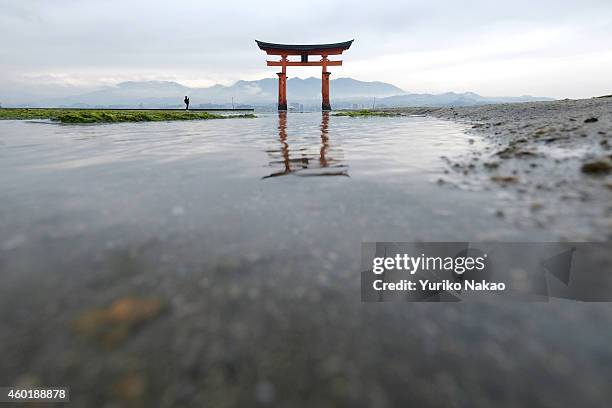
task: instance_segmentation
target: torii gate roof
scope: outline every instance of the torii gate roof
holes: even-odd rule
[[[301,55],[305,54],[312,55],[337,55],[342,54],[343,51],[349,49],[354,40],[344,42],[328,44],[285,44],[269,43],[255,40],[260,49],[265,51],[269,55]]]

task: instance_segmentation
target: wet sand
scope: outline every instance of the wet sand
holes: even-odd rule
[[[465,175],[465,181],[475,189],[492,189],[507,198],[507,205],[497,207],[496,214],[500,217],[505,217],[514,225],[537,225],[541,228],[554,231],[558,239],[587,241],[612,239],[612,97],[581,100],[490,105],[477,107],[392,109],[393,111],[409,115],[425,115],[460,122],[470,126],[469,132],[476,137],[482,137],[490,143],[485,149],[475,148],[469,154],[459,158],[443,158],[449,163],[449,172]]]

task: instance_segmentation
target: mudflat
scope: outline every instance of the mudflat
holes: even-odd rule
[[[443,157],[449,163],[449,172],[465,176],[464,180],[471,188],[496,190],[507,198],[508,206],[498,206],[496,214],[518,224],[530,223],[555,232],[559,239],[590,240],[610,240],[612,236],[612,96],[591,99],[511,104],[498,104],[473,107],[437,108],[408,108],[385,110],[400,115],[424,115],[461,122],[469,126],[468,132],[489,142],[489,146],[475,148],[461,157]],[[440,183],[447,181],[442,177]]]

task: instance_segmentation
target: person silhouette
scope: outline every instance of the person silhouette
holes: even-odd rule
[[[186,106],[186,108],[184,109],[188,110],[189,108],[190,98],[189,100],[188,96],[185,96],[184,101],[184,102]]]

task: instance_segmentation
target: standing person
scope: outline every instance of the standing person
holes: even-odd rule
[[[185,96],[184,101],[184,102],[186,106],[186,110],[190,109],[189,108],[190,98],[189,100],[188,96]]]

